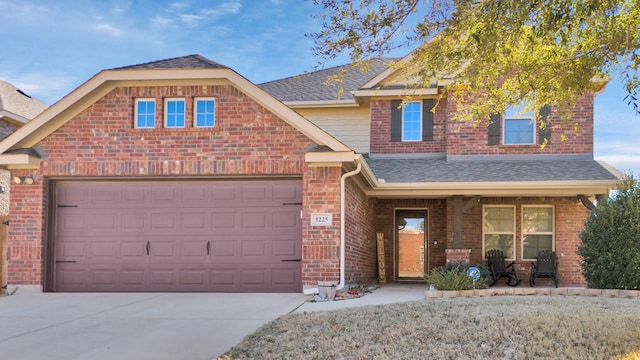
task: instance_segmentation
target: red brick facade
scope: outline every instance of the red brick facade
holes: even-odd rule
[[[302,221],[302,283],[306,286],[314,286],[320,281],[338,281],[340,277],[341,176],[346,172],[339,162],[326,166],[305,162],[305,153],[314,143],[309,138],[231,84],[201,86],[157,86],[116,88],[39,142],[38,148],[44,156],[38,170],[13,170],[13,176],[31,176],[36,180],[33,185],[16,184],[12,186],[8,255],[9,284],[42,284],[46,275],[45,258],[51,259],[53,236],[47,206],[49,180],[77,178],[106,179],[147,177],[170,179],[227,177],[292,178],[301,179],[303,188]],[[397,246],[395,216],[396,210],[425,210],[427,215],[425,251],[425,271],[445,265],[448,256],[468,256],[470,262],[483,263],[483,205],[516,205],[516,271],[525,280],[529,272],[529,261],[523,261],[521,255],[522,240],[521,221],[522,205],[553,205],[555,213],[555,249],[559,259],[560,285],[585,285],[576,253],[581,228],[589,212],[574,198],[551,197],[531,198],[484,198],[462,215],[462,248],[453,249],[453,194],[436,199],[404,198],[387,199],[365,194],[366,180],[360,174],[346,180],[345,195],[345,281],[352,284],[372,281],[378,277],[376,233],[384,234],[385,265],[387,282],[398,281]],[[593,97],[585,96],[578,101],[572,122],[563,124],[556,114],[552,114],[553,125],[551,142],[544,150],[538,146],[488,145],[487,127],[449,120],[456,106],[443,98],[434,115],[433,141],[391,142],[391,100],[371,100],[370,152],[376,154],[406,154],[410,153],[460,155],[524,155],[593,154]],[[216,103],[215,128],[198,128],[193,126],[194,97],[214,97]],[[136,129],[133,123],[135,98],[152,98],[156,100],[155,129]],[[186,107],[185,128],[169,129],[163,125],[164,98],[184,98]],[[331,225],[311,226],[311,217],[313,213],[331,214]],[[570,135],[570,141],[562,141],[562,135]]]
[[[575,104],[575,110],[572,114],[571,120],[563,122],[557,112],[552,112],[551,118],[552,126],[550,144],[543,149],[538,144],[526,145],[489,145],[487,128],[484,123],[474,124],[470,122],[452,121],[451,117],[456,111],[455,103],[446,99],[440,100],[434,115],[434,132],[433,141],[407,142],[391,142],[391,100],[371,100],[371,153],[376,154],[417,153],[445,153],[450,156],[455,155],[518,155],[593,154],[593,96],[582,96]],[[563,141],[563,136],[567,136],[569,141]]]
[[[11,222],[8,251],[9,284],[41,284],[43,280],[43,254],[46,248],[46,185],[49,178],[93,177],[98,178],[131,177],[161,177],[177,179],[186,176],[289,176],[303,179],[304,190],[303,249],[303,284],[314,284],[318,280],[334,280],[339,274],[339,195],[340,168],[308,168],[304,161],[304,152],[312,143],[308,138],[232,86],[169,86],[165,87],[147,87],[117,88],[99,100],[40,142],[39,147],[45,155],[39,169],[14,171],[13,176],[30,175],[36,180],[33,185],[13,184],[11,195]],[[193,99],[197,96],[216,97],[216,128],[194,128],[192,122]],[[186,102],[185,129],[168,129],[163,127],[163,101],[164,97],[183,97]],[[133,122],[134,102],[135,97],[156,98],[156,127],[152,129],[136,129]],[[317,229],[309,227],[309,214],[313,212],[329,212],[334,214],[333,227]]]

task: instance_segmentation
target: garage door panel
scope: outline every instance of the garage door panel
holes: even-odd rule
[[[55,260],[76,261],[71,263],[55,264],[56,291],[301,291],[301,263],[295,261],[301,257],[301,230],[300,209],[302,185],[300,181],[185,181],[181,182],[123,181],[63,181],[56,184],[56,204],[72,201],[72,207],[55,207]],[[284,264],[282,260],[295,260]]]

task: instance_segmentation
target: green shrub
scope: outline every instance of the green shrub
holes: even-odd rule
[[[637,181],[632,178],[620,183],[616,192],[606,201],[601,201],[591,212],[590,216],[585,223],[577,253],[582,257],[581,268],[589,287],[604,289],[640,289],[640,188]]]
[[[480,270],[481,277],[475,282],[475,288],[484,288],[489,278],[489,272],[486,266],[467,263],[449,263],[442,267],[433,269],[429,275],[426,278],[430,285],[434,286],[437,290],[469,290],[474,288],[473,279],[466,275],[469,267],[474,266]]]

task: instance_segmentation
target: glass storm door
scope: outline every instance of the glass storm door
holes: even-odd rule
[[[398,210],[396,213],[396,247],[396,279],[423,279],[428,268],[427,229],[427,210]]]

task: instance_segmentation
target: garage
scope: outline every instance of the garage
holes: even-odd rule
[[[269,179],[263,180],[126,181],[52,181],[54,200],[52,204],[53,249],[46,252],[52,255],[53,290],[63,292],[98,292],[102,291],[149,292],[301,292],[301,236],[302,182],[298,179]]]

